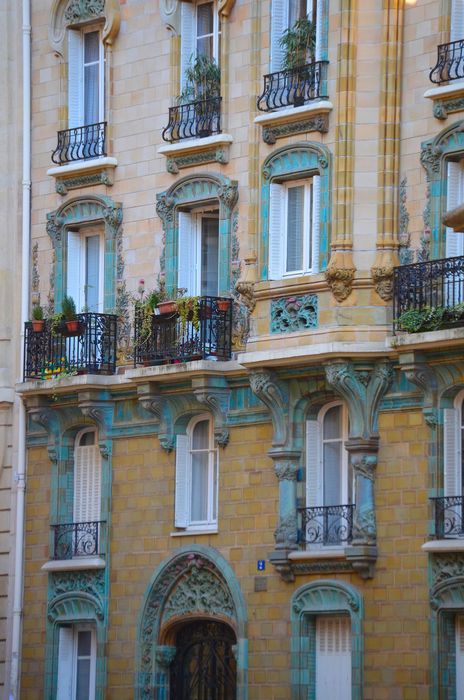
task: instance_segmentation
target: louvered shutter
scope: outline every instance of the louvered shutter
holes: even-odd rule
[[[311,215],[311,272],[316,274],[319,270],[320,231],[320,175],[314,175],[312,179]]]
[[[97,312],[101,311],[100,284],[100,257],[101,239],[99,235],[86,237],[85,283],[86,293],[84,301],[90,312]]]
[[[443,439],[444,477],[444,496],[457,496],[461,494],[461,465],[460,432],[458,419],[459,413],[454,409],[443,409],[443,430],[444,434]]]
[[[458,614],[455,618],[456,648],[456,699],[464,698],[464,616]]]
[[[322,51],[322,45],[323,23],[323,13],[321,5],[321,0],[317,0],[316,7],[316,35],[315,56],[315,60],[318,61],[323,60]]]
[[[189,460],[188,447],[188,439],[186,435],[178,435],[176,439],[176,465],[175,488],[175,527],[186,528],[189,523],[189,490],[188,467]]]
[[[318,420],[306,420],[306,501],[307,507],[314,507],[321,504],[320,456],[319,455],[320,449],[319,445],[320,441],[320,432]]]
[[[271,26],[270,49],[270,72],[275,72],[281,70],[284,52],[280,45],[280,40],[284,32],[288,27],[288,0],[272,0],[271,13]]]
[[[194,3],[185,2],[181,2],[181,53],[180,68],[181,72],[180,79],[182,91],[186,86],[186,70],[196,54],[196,40],[195,17],[195,7]]]
[[[334,699],[341,700],[351,700],[351,624],[349,616],[318,616],[316,622],[316,698],[322,700]]]
[[[57,689],[56,700],[70,700],[73,696],[73,670],[74,636],[72,627],[60,626],[59,631],[58,662]]]
[[[74,523],[100,521],[101,487],[101,456],[97,445],[89,445],[87,446],[76,446],[75,451],[74,488]]]
[[[79,31],[68,30],[68,128],[74,128],[83,126],[83,48],[82,35]]]
[[[447,167],[447,211],[453,209],[464,202],[464,176],[462,166],[460,162],[448,162]],[[446,227],[446,257],[454,257],[463,255],[464,251],[464,233],[456,233],[451,227]]]
[[[275,183],[271,183],[270,188],[269,215],[269,268],[268,279],[273,280],[281,279],[282,275],[283,263],[284,225],[284,217],[285,189],[282,185]]]
[[[72,297],[75,302],[78,313],[84,304],[83,291],[83,269],[84,263],[82,251],[82,239],[79,232],[72,231],[68,231],[67,238],[67,246],[66,277],[67,281],[66,290],[67,295]]]
[[[183,212],[179,212],[178,217],[178,278],[177,287],[186,289],[189,296],[197,294],[197,267],[196,240],[193,216],[189,213]]]
[[[461,40],[464,39],[464,0],[452,0],[451,5],[450,42]]]

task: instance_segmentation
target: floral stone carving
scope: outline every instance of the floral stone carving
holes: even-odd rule
[[[103,14],[105,6],[105,0],[72,0],[69,4],[65,12],[65,20],[70,23],[75,23],[97,18]]]
[[[163,623],[175,616],[181,616],[190,614],[194,612],[203,612],[213,615],[225,615],[229,617],[234,617],[234,605],[230,593],[214,572],[203,567],[193,567],[187,576],[181,579],[179,583],[172,593],[165,607],[163,617]]]
[[[318,326],[318,299],[316,295],[297,296],[283,298],[271,301],[270,328],[270,333],[284,333],[310,329]]]

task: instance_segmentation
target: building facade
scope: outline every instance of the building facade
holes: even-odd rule
[[[462,472],[464,304],[463,192],[464,119],[464,7],[459,0],[370,0],[368,7],[352,0],[155,0],[34,0],[32,7],[32,100],[31,305],[43,307],[46,320],[40,331],[26,322],[24,374],[16,390],[27,408],[27,478],[20,698],[175,700],[201,697],[244,700],[464,698],[464,573]]]

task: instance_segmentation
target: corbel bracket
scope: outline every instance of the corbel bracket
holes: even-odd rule
[[[227,426],[228,415],[230,400],[230,390],[224,377],[207,377],[192,378],[192,385],[193,393],[199,403],[204,405],[212,412],[214,419],[214,430],[215,442],[224,448],[228,443],[229,439],[229,430]]]
[[[265,369],[261,369],[250,373],[250,385],[253,392],[266,406],[270,410],[273,428],[273,439],[272,443],[273,447],[281,447],[286,445],[289,438],[288,415],[290,401],[288,391],[284,383],[278,379],[277,375],[269,370]]]

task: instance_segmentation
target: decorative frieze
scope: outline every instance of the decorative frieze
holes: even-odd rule
[[[275,334],[302,331],[317,327],[318,323],[318,299],[316,295],[308,295],[304,296],[295,296],[278,299],[271,301],[270,316],[270,332]]]
[[[329,116],[326,112],[309,118],[296,121],[292,121],[285,123],[278,123],[263,127],[262,136],[264,142],[270,145],[274,145],[277,139],[304,133],[311,132],[327,133],[329,128]]]
[[[57,193],[65,196],[71,190],[102,184],[106,186],[112,186],[114,182],[114,168],[104,168],[96,172],[74,176],[55,176],[55,188]]]
[[[464,96],[458,97],[452,97],[447,99],[443,99],[435,101],[433,107],[433,114],[437,119],[444,120],[448,117],[448,114],[457,112],[464,111]]]
[[[68,24],[73,24],[80,23],[96,19],[103,15],[105,6],[105,0],[71,0],[68,5],[64,15],[65,19]]]
[[[195,152],[169,156],[166,161],[166,166],[167,172],[175,175],[179,173],[179,170],[204,164],[216,162],[220,164],[227,164],[229,161],[229,149],[225,145],[217,148],[211,148]]]

